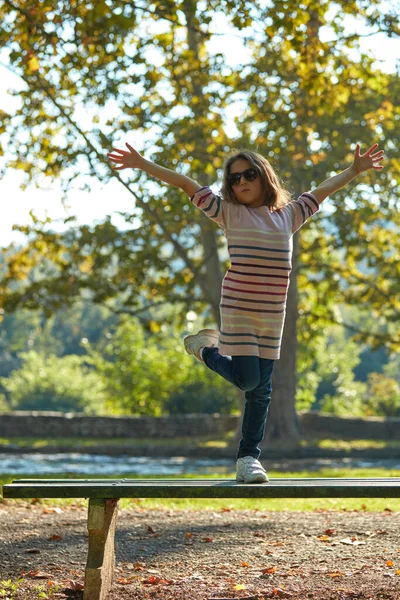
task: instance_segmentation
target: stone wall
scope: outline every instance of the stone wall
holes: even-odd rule
[[[50,438],[128,438],[168,438],[172,440],[178,437],[218,436],[235,429],[238,423],[238,416],[213,414],[197,414],[156,417],[133,417],[119,416],[93,417],[78,413],[36,412],[19,411],[11,413],[0,413],[0,438],[25,437]],[[400,440],[400,419],[369,418],[365,419],[344,418],[315,412],[304,412],[299,415],[304,434],[308,437],[352,439]]]
[[[364,419],[359,418],[339,417],[328,414],[313,412],[304,412],[299,416],[306,435],[322,438],[358,439],[377,440],[400,440],[400,418],[390,418],[372,417]]]
[[[237,417],[228,415],[195,414],[160,417],[132,417],[120,416],[94,417],[76,413],[40,412],[17,411],[12,413],[0,413],[0,437],[6,438],[19,437],[28,437],[51,438],[61,437],[66,438],[76,437],[97,438],[145,438],[158,437],[167,438],[209,436],[220,435],[227,431],[235,428],[237,421]]]

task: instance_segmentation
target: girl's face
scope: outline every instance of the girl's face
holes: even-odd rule
[[[251,208],[257,208],[266,204],[266,194],[260,174],[257,171],[255,179],[249,181],[243,173],[249,169],[252,169],[245,175],[249,175],[249,180],[254,173],[254,169],[251,163],[247,159],[237,158],[231,166],[230,171],[230,175],[242,173],[239,180],[239,177],[230,184],[235,197],[240,203]]]

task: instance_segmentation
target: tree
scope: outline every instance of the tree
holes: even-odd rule
[[[389,99],[398,97],[399,83],[397,76],[381,73],[367,56],[351,61],[345,50],[357,46],[358,35],[343,35],[343,14],[359,16],[377,31],[398,36],[397,17],[374,0],[363,10],[355,0],[335,2],[340,9],[332,24],[337,39],[323,43],[320,32],[332,3],[304,0],[301,10],[295,1],[271,3],[267,10],[258,2],[224,0],[201,4],[193,0],[155,2],[145,7],[117,0],[110,6],[103,0],[91,5],[77,5],[69,0],[17,3],[6,0],[1,11],[4,25],[0,43],[10,50],[11,67],[26,83],[19,95],[23,104],[15,115],[3,115],[3,130],[13,141],[11,167],[25,169],[27,180],[43,183],[42,176],[62,179],[66,191],[76,179],[87,189],[93,176],[107,183],[114,176],[132,193],[136,208],[125,216],[128,230],[120,232],[108,220],[95,227],[72,227],[65,235],[48,231],[48,223],[33,219],[33,224],[23,230],[30,236],[27,246],[8,259],[8,272],[3,280],[1,302],[7,312],[20,306],[41,307],[50,314],[58,307],[71,304],[87,289],[93,301],[132,315],[165,302],[183,305],[179,324],[184,325],[186,311],[195,307],[219,325],[219,294],[225,260],[218,258],[226,246],[220,232],[201,214],[197,214],[180,191],[146,181],[141,173],[132,173],[128,181],[109,169],[104,157],[115,138],[137,130],[153,134],[141,150],[168,167],[180,169],[204,185],[216,181],[225,152],[233,146],[253,146],[267,156],[295,194],[326,178],[326,169],[344,167],[343,159],[351,155],[351,143],[361,138],[365,144],[385,138],[390,166],[382,176],[363,178],[364,189],[351,187],[334,195],[335,213],[327,218],[323,213],[294,238],[294,259],[281,358],[276,364],[268,444],[271,440],[296,443],[300,434],[294,409],[296,382],[296,344],[305,339],[311,357],[321,328],[341,320],[336,307],[339,299],[379,311],[382,322],[375,330],[355,332],[359,340],[399,347],[399,266],[394,257],[400,241],[394,235],[400,219],[394,202],[399,185],[399,163],[395,155],[399,109]],[[222,14],[253,51],[248,63],[229,68],[221,54],[211,54],[209,44],[218,34],[214,18]],[[236,138],[226,134],[226,108],[239,101]],[[78,104],[92,111],[94,105],[102,110],[81,124],[74,110]],[[28,272],[39,263],[48,269],[40,280],[29,281]],[[357,263],[366,258],[375,270],[374,276],[363,277]],[[13,291],[13,280],[28,281],[23,291]],[[113,100],[119,107],[118,115],[106,118]],[[371,192],[379,193],[380,205],[371,202]],[[140,228],[131,227],[139,216]],[[335,250],[344,250],[339,261]]]

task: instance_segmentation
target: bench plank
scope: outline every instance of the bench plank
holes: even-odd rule
[[[3,494],[5,498],[92,498],[96,499],[113,498],[244,498],[364,498],[371,497],[400,498],[400,478],[276,478],[261,484],[250,484],[238,483],[233,479],[187,479],[183,480],[171,479],[113,479],[21,480],[3,486]]]

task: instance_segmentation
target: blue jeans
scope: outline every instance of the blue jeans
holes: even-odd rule
[[[272,390],[272,375],[274,364],[274,359],[265,359],[254,356],[224,356],[220,354],[217,347],[206,347],[203,351],[203,359],[206,366],[245,392],[245,404],[242,425],[242,436],[236,458],[251,456],[258,459],[261,453],[259,446],[264,437],[265,428]]]

